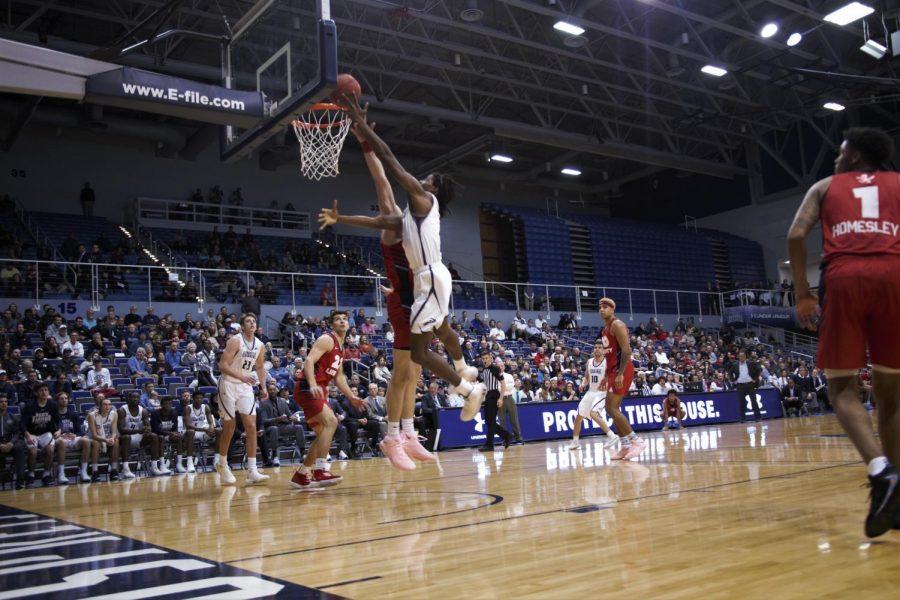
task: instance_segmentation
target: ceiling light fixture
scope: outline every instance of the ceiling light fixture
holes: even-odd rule
[[[565,21],[557,21],[553,27],[557,30],[569,34],[573,36],[580,36],[585,33],[585,29],[576,25],[569,23]]]
[[[770,38],[775,35],[778,31],[778,25],[774,23],[768,23],[762,28],[760,32],[760,36],[764,38]]]
[[[843,26],[856,21],[873,13],[875,9],[859,2],[852,2],[826,15],[823,19],[828,22],[838,25]]]
[[[839,103],[830,101],[823,104],[823,108],[837,112],[843,111],[845,108],[845,106]]]
[[[702,72],[708,75],[718,77],[722,77],[729,72],[724,68],[712,65],[706,65],[701,68]]]
[[[802,41],[803,35],[797,32],[793,32],[788,38],[786,42],[787,46],[792,47],[798,45]]]
[[[505,164],[511,163],[514,159],[510,156],[502,154],[496,153],[491,156],[489,160],[492,162],[497,162]]]
[[[868,39],[860,48],[861,51],[876,59],[881,59],[886,55],[888,48],[872,39]]]
[[[561,174],[571,176],[579,176],[583,173],[581,171],[575,168],[569,167],[565,167],[560,170]]]

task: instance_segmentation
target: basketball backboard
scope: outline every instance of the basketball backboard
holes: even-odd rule
[[[232,126],[223,127],[221,157],[224,162],[248,156],[269,138],[290,128],[290,122],[311,105],[330,96],[336,85],[337,73],[337,45],[335,24],[330,17],[330,0],[258,0],[231,29],[231,38],[224,49],[222,59],[223,85],[231,89],[262,92],[265,98],[266,116],[254,127],[244,131]]]

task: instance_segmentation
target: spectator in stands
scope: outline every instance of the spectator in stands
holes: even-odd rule
[[[8,372],[4,369],[0,368],[0,395],[5,395],[10,403],[17,406],[19,404],[18,393],[16,388],[9,380]]]
[[[502,323],[491,319],[488,325],[488,338],[494,341],[506,341],[506,336],[504,329],[503,331]]]
[[[534,303],[535,293],[533,288],[530,283],[525,286],[523,294],[523,298],[526,311],[534,311]]]
[[[153,306],[148,306],[144,315],[141,320],[142,324],[146,326],[149,326],[158,324],[160,320],[158,316],[156,315]]]
[[[149,411],[157,410],[161,405],[161,401],[156,390],[156,383],[149,381],[143,385],[143,391],[140,396],[140,405]]]
[[[182,362],[181,364],[182,353],[178,348],[178,341],[171,341],[164,355],[165,360],[168,367],[168,371],[173,372],[177,372],[181,370]]]
[[[433,449],[438,421],[437,415],[440,408],[449,408],[450,404],[446,395],[441,392],[437,382],[431,382],[428,388],[428,392],[422,397],[420,410],[419,427],[427,438],[426,447]]]
[[[724,377],[724,374],[720,372],[716,374],[715,379],[710,383],[709,390],[711,392],[718,392],[727,391],[729,388]]]
[[[44,342],[42,349],[43,353],[42,358],[47,359],[55,359],[60,358],[60,352],[58,343],[54,337],[48,337]],[[37,352],[35,352],[35,356],[37,357]]]
[[[817,394],[814,380],[805,366],[801,366],[793,379],[800,391],[800,398],[804,405],[808,404],[812,406],[814,410],[819,411],[819,406],[817,400]]]
[[[150,473],[155,476],[172,473],[161,462],[161,440],[151,431],[150,412],[139,404],[140,396],[136,390],[127,393],[127,405],[118,410],[118,418],[121,450],[121,454],[123,462],[122,475],[125,479],[133,479],[134,475],[129,468],[129,457],[132,447],[149,449],[151,457],[151,464]]]
[[[70,350],[74,359],[82,359],[85,354],[84,346],[79,340],[79,335],[75,332],[69,333],[69,340],[63,344],[62,348],[63,352]]]
[[[351,458],[359,458],[355,451],[355,441],[357,440],[359,433],[363,432],[367,435],[370,448],[377,454],[378,452],[377,447],[380,437],[380,427],[378,423],[368,418],[367,407],[357,408],[348,402],[342,402],[346,418],[343,423],[347,430],[348,438],[351,444],[351,450],[350,454]]]
[[[41,382],[34,387],[35,399],[23,408],[21,419],[26,447],[28,451],[28,473],[26,477],[26,485],[34,482],[34,467],[38,451],[42,452],[44,459],[44,472],[42,481],[45,486],[49,486],[52,482],[52,470],[55,447],[55,441],[60,436],[57,405],[51,400],[49,388],[46,383]]]
[[[387,434],[387,411],[386,400],[384,396],[384,387],[379,388],[378,384],[370,383],[368,387],[368,393],[365,398],[367,419],[376,423],[379,427],[381,437]]]
[[[132,378],[141,377],[145,377],[150,375],[147,360],[147,354],[143,347],[138,347],[135,354],[128,360],[127,367],[128,371]],[[162,360],[166,360],[165,355]]]
[[[277,389],[281,389],[291,387],[292,382],[290,374],[285,366],[282,365],[280,357],[274,354],[271,359],[272,367],[268,370],[269,375],[275,383]]]
[[[93,454],[95,461],[99,450],[99,443],[95,443],[88,437],[84,437],[80,434],[84,431],[82,418],[77,412],[69,411],[69,394],[64,391],[55,393],[56,404],[58,408],[58,416],[60,435],[56,442],[58,473],[57,482],[62,485],[68,484],[69,481],[65,474],[66,453],[75,450],[80,452],[80,467],[78,479],[80,483],[90,483],[91,478],[87,470],[89,457]]]
[[[86,376],[86,387],[94,394],[114,395],[117,393],[112,383],[112,379],[108,368],[104,367],[101,358],[95,357],[93,360],[93,369],[89,371]]]
[[[283,394],[279,392],[260,400],[258,411],[258,428],[261,433],[261,451],[265,467],[280,466],[279,449],[280,439],[293,440],[298,456],[301,460],[305,453],[305,431],[297,419],[292,418],[292,409],[286,393]]]
[[[794,411],[795,415],[798,415],[803,405],[801,398],[801,391],[794,379],[788,379],[788,383],[780,390],[782,403],[784,410],[786,416],[790,416],[790,412]]]
[[[241,312],[244,314],[251,313],[259,318],[260,314],[260,300],[256,295],[256,290],[254,287],[250,287],[245,296],[241,298]]]
[[[389,384],[392,378],[392,373],[388,367],[384,356],[379,356],[375,367],[373,371],[373,378],[378,385],[386,386]]]
[[[8,412],[9,396],[4,391],[0,390],[0,471],[5,471],[6,465],[6,456],[12,456],[14,461],[16,478],[15,489],[23,489],[25,485],[25,448],[19,415],[13,415]]]
[[[80,193],[80,202],[82,209],[83,216],[88,217],[93,217],[95,198],[95,193],[89,182],[85,182],[84,186]]]
[[[473,334],[479,337],[484,335],[488,332],[488,328],[482,319],[479,313],[476,313],[474,317],[471,321],[469,325],[470,329],[472,330]]]
[[[833,412],[833,408],[829,400],[827,386],[827,380],[824,372],[817,369],[813,369],[812,376],[814,387],[817,397],[818,404],[826,410]]]

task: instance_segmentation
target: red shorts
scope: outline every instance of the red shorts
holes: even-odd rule
[[[867,363],[866,353],[867,347],[872,364],[900,370],[900,345],[897,340],[897,333],[900,329],[900,256],[879,255],[878,256],[838,257],[825,267],[820,285],[820,303],[822,307],[817,358],[817,367],[825,369],[856,369],[865,367]]]
[[[308,386],[305,380],[299,380],[295,383],[294,394],[294,400],[298,407],[302,409],[307,422],[311,428],[316,427],[315,417],[319,415],[327,404],[327,397],[317,398],[309,392]],[[325,392],[325,386],[321,387]]]
[[[615,385],[615,381],[617,376],[617,369],[610,370],[608,377],[608,393],[624,397],[628,394],[629,389],[634,377],[635,371],[633,363],[629,360],[623,375],[623,382],[622,386],[617,388]]]
[[[394,339],[393,348],[396,350],[410,350],[410,339],[411,335],[410,324],[411,312],[409,308],[403,306],[398,298],[395,298],[395,294],[391,294],[388,298],[387,309],[388,315],[388,319],[394,331]]]
[[[669,417],[674,417],[676,418],[680,416],[680,415],[679,411],[677,407],[670,407],[666,409],[666,416]]]

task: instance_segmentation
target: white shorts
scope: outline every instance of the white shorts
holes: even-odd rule
[[[417,334],[428,332],[441,325],[449,313],[449,309],[452,284],[452,278],[447,268],[441,262],[433,265],[423,267],[416,273],[414,281],[414,302],[411,308],[411,332]]]
[[[70,451],[78,449],[78,444],[80,443],[81,437],[77,437],[73,439],[61,439],[60,441],[65,444],[66,451]]]
[[[255,415],[256,401],[252,387],[248,384],[240,382],[237,383],[227,380],[224,377],[220,379],[218,388],[219,392],[218,398],[220,411],[220,417],[224,420],[234,420],[236,412],[246,415]]]
[[[204,431],[196,431],[195,429],[193,438],[195,442],[200,443],[206,442],[211,437]]]
[[[49,432],[36,436],[33,436],[35,440],[35,445],[38,450],[42,450],[48,446],[54,444],[53,434]]]
[[[129,434],[125,433],[127,434],[122,434],[122,438],[129,437],[131,445],[135,447],[140,447],[143,437],[142,433],[133,434]]]
[[[597,392],[589,392],[584,395],[579,404],[578,409],[578,414],[583,417],[589,419],[591,418],[591,411],[603,414],[600,412],[605,410],[606,392]]]

